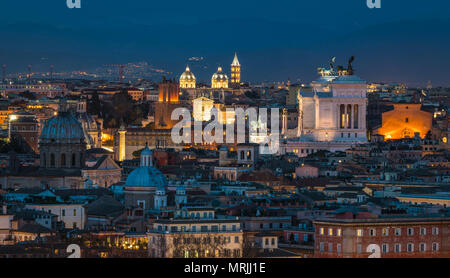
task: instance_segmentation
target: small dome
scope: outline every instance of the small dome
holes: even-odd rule
[[[187,66],[185,72],[184,71],[180,77],[180,81],[195,81],[196,79],[194,75],[190,70],[189,66]]]
[[[167,181],[164,175],[157,169],[153,167],[147,167],[143,166],[145,167],[140,167],[132,171],[127,178],[126,182],[126,186],[135,187],[150,187],[163,188],[167,185]]]
[[[80,123],[78,121],[73,115],[68,112],[60,112],[58,115],[47,120],[42,130],[40,138],[42,140],[48,140],[54,142],[68,141],[75,142],[84,142],[84,133]]]
[[[217,72],[213,74],[212,79],[213,82],[227,82],[228,80],[228,76],[222,71],[222,67],[218,67],[218,71]]]

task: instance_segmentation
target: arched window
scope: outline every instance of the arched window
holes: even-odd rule
[[[51,167],[55,167],[55,155],[52,153],[50,156],[50,165]]]
[[[66,165],[66,156],[63,152],[63,154],[61,154],[61,167],[65,167]]]

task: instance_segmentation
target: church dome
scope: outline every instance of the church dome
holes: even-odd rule
[[[190,70],[189,66],[187,66],[185,72],[182,73],[179,80],[180,88],[195,88],[196,86],[196,79],[194,75]]]
[[[130,173],[126,181],[126,186],[135,187],[148,187],[165,188],[167,185],[167,181],[164,175],[157,169],[153,167],[141,166]]]
[[[221,67],[218,67],[218,71],[217,72],[213,74],[211,81],[212,88],[228,88],[228,76],[224,73],[223,72]]]
[[[223,72],[221,67],[219,67],[217,72],[213,74],[212,79],[213,81],[217,82],[221,82],[228,81],[228,76],[224,73]]]
[[[64,142],[76,142],[80,143],[85,141],[84,133],[80,123],[78,121],[73,115],[68,112],[60,112],[58,115],[47,120],[42,130],[40,138],[41,141],[49,141],[53,143]]]
[[[180,80],[186,81],[195,80],[196,80],[196,79],[194,75],[190,70],[189,66],[187,66],[185,72],[184,71],[180,77]]]

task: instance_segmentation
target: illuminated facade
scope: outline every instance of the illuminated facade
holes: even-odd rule
[[[182,73],[179,80],[179,87],[184,89],[189,88],[196,88],[196,79],[194,75],[190,70],[189,66],[187,66],[185,72]]]
[[[297,138],[287,143],[286,148],[286,152],[292,152],[301,157],[307,156],[311,153],[321,150],[336,151],[343,151],[359,144],[367,143],[366,117],[367,87],[367,83],[360,78],[354,75],[350,64],[348,70],[341,69],[337,72],[332,68],[329,70],[319,69],[320,78],[311,83],[312,91],[300,90],[298,98],[298,107],[299,111],[297,133]]]
[[[375,131],[379,134],[385,136],[385,140],[394,139],[413,138],[417,132],[422,139],[423,139],[432,127],[432,120],[433,116],[431,113],[421,110],[421,104],[394,104],[394,110],[382,113],[382,127]]]
[[[159,102],[162,103],[178,103],[179,99],[179,87],[177,83],[173,80],[168,80],[163,77],[163,78],[162,82],[158,84],[159,96]]]
[[[155,129],[171,129],[175,125],[177,121],[171,120],[172,111],[177,108],[181,106],[179,103],[179,84],[173,80],[166,80],[164,77],[162,81],[159,85],[159,99],[158,103],[155,103]]]
[[[217,72],[213,74],[211,81],[211,87],[214,88],[218,89],[223,88],[228,88],[228,76],[222,71],[222,67],[218,67],[218,68]]]
[[[201,121],[199,122],[214,120],[212,116],[212,110],[213,108],[217,109],[218,115],[217,121],[221,124],[233,124],[235,121],[235,111],[232,106],[228,106],[228,107],[223,104],[219,103],[214,103],[214,101],[208,98],[204,97],[200,97],[193,100],[193,116],[195,121]]]
[[[175,212],[176,216],[170,219],[158,219],[153,222],[153,226],[148,233],[148,245],[149,257],[155,258],[241,258],[243,254],[243,232],[239,220],[230,218],[226,219],[219,219],[215,218],[215,213],[213,209],[198,207],[194,207]]]
[[[231,86],[234,87],[239,87],[241,79],[241,66],[239,62],[237,57],[237,53],[235,53],[235,56],[233,61],[231,65]]]

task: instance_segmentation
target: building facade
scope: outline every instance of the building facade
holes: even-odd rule
[[[406,218],[351,219],[336,219],[318,220],[314,222],[315,228],[315,257],[320,258],[366,258],[370,257],[389,258],[446,258],[450,257],[450,218]]]

